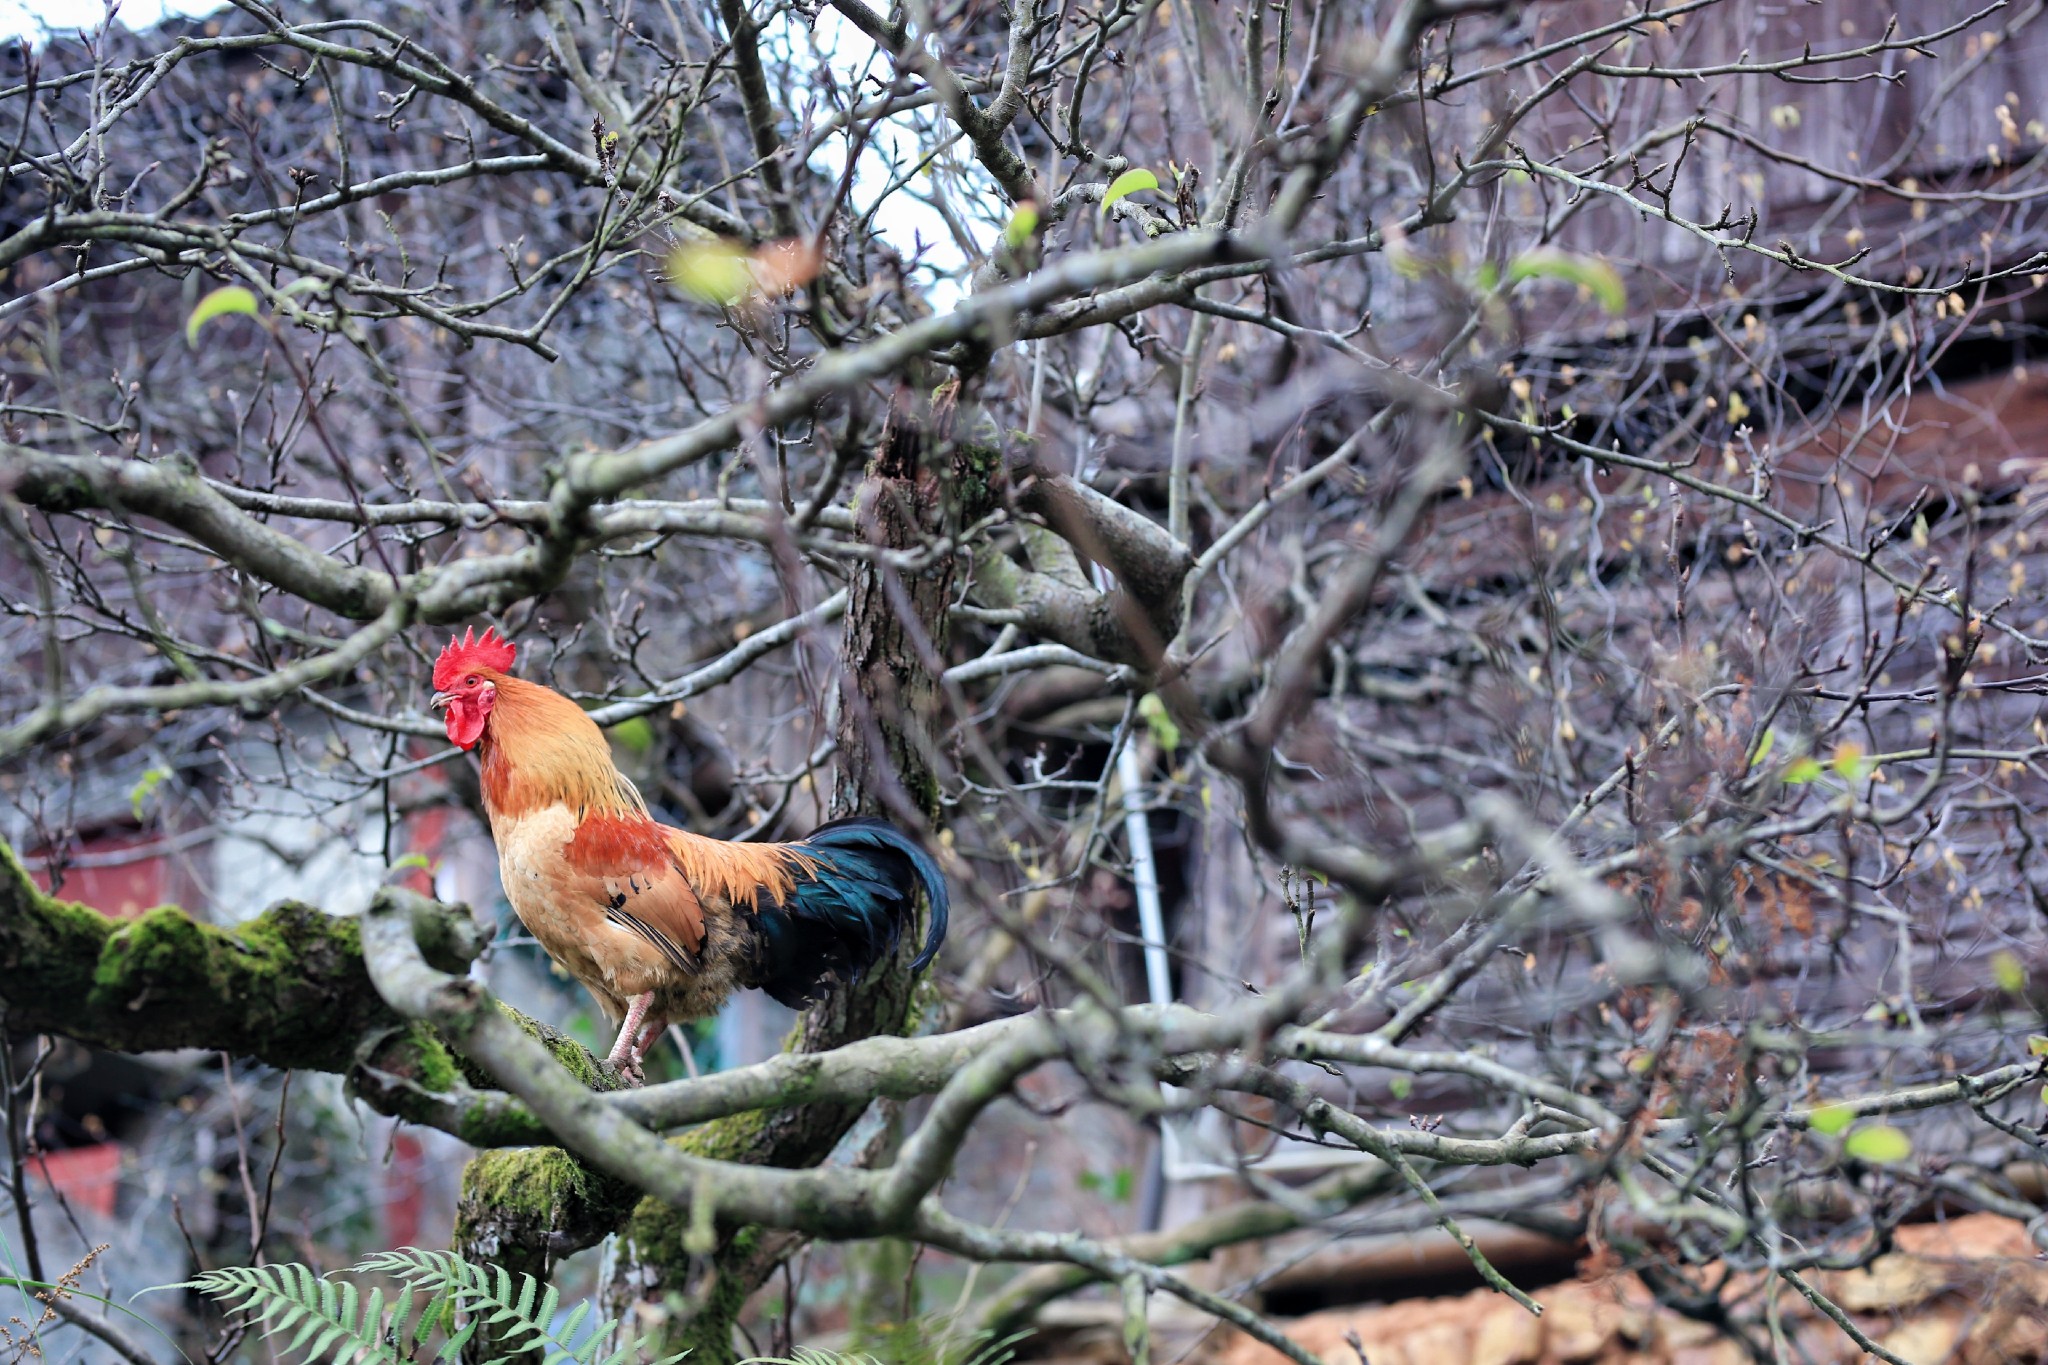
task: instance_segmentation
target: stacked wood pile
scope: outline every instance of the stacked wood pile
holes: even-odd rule
[[[1286,1324],[1289,1335],[1333,1365],[1664,1365],[1742,1365],[1750,1358],[1740,1345],[1711,1327],[1660,1306],[1637,1276],[1623,1274],[1559,1283],[1532,1294],[1546,1310],[1540,1320],[1493,1291],[1315,1313]],[[1986,1213],[1898,1229],[1894,1249],[1862,1270],[1815,1274],[1811,1280],[1875,1342],[1913,1365],[2036,1365],[2048,1360],[2048,1270],[2021,1222]],[[1776,1296],[1786,1359],[1838,1365],[1869,1359],[1841,1329],[1821,1317],[1794,1289],[1780,1281]],[[1224,1338],[1206,1365],[1285,1365],[1284,1355],[1247,1337]],[[1752,1275],[1744,1307],[1760,1307],[1770,1284]],[[1698,1276],[1712,1283],[1721,1268],[1708,1266]]]

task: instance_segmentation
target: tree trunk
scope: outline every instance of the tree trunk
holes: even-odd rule
[[[933,666],[945,658],[949,607],[967,560],[948,554],[912,573],[862,559],[853,568],[843,629],[838,774],[831,806],[833,815],[875,814],[928,835],[940,816],[938,757],[940,690]],[[690,1349],[692,1365],[722,1365],[734,1359],[733,1328],[747,1299],[802,1242],[749,1227],[719,1227],[715,1239],[692,1235],[685,1216],[666,1204],[644,1198],[626,1223],[608,1296],[614,1312],[635,1311],[664,1325],[664,1350]],[[859,505],[866,540],[882,548],[910,551],[971,524],[995,504],[1000,464],[992,447],[951,440],[944,418],[912,405],[906,389],[869,465]],[[719,1120],[676,1139],[687,1151],[751,1164],[801,1168],[823,1161],[862,1114],[858,1107],[821,1104]],[[907,970],[922,936],[908,933],[895,958],[851,989],[837,989],[807,1012],[786,1046],[799,1051],[821,1051],[876,1034],[905,1032],[915,1022],[915,984]]]

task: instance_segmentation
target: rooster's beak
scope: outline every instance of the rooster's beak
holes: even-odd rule
[[[452,694],[437,691],[431,696],[429,704],[431,709],[440,710],[452,704],[455,699]]]

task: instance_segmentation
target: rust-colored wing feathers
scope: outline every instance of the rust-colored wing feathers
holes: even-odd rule
[[[695,972],[706,934],[704,909],[692,881],[669,848],[668,831],[648,818],[593,816],[583,818],[564,851],[567,863],[592,881],[591,892],[600,902],[607,921],[651,943],[678,971]]]
[[[733,843],[691,834],[642,818],[590,815],[580,821],[564,855],[571,868],[601,881],[605,918],[656,945],[679,969],[694,970],[706,934],[705,903],[752,909],[760,897],[777,904],[789,898],[797,877],[813,874],[816,861],[790,845]]]
[[[637,935],[659,950],[667,961],[679,971],[694,972],[701,966],[696,947],[684,947],[689,940],[686,930],[664,927],[679,922],[701,926],[702,910],[686,883],[672,874],[659,889],[670,894],[657,894],[657,887],[650,886],[645,896],[630,897],[625,891],[613,892],[605,911],[606,921]],[[695,942],[701,945],[703,935],[699,927]]]
[[[678,1005],[714,1007],[733,984],[747,954],[734,948],[752,939],[740,917],[790,900],[800,879],[816,875],[818,860],[801,848],[787,845],[726,843],[662,826],[645,815],[581,812],[558,805],[500,825],[498,833],[507,892],[524,923],[557,962],[597,994],[607,1013],[617,1019],[628,1001],[652,990]]]

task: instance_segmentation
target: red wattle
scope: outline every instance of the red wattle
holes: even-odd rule
[[[457,701],[448,706],[445,718],[446,734],[451,743],[465,750],[473,748],[483,732],[487,718],[487,712],[481,707]]]

